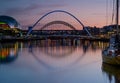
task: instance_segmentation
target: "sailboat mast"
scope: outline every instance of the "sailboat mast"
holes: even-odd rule
[[[116,0],[116,24],[117,30],[117,34],[119,34],[119,0]]]

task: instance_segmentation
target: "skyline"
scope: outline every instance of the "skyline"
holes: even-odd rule
[[[106,4],[107,0],[91,0],[93,1],[85,0],[64,0],[49,0],[51,1],[43,0],[11,0],[12,1],[6,0],[1,0],[0,6],[1,4],[0,11],[0,15],[7,15],[12,17],[16,19],[20,24],[23,28],[24,29],[28,27],[28,26],[32,26],[40,17],[49,12],[55,10],[63,10],[69,12],[75,16],[86,26],[93,26],[100,27],[100,28],[106,25],[106,24],[110,24],[111,20],[111,14],[112,4],[112,0],[108,0],[108,5],[107,2]],[[49,17],[44,19],[46,20],[38,26],[41,26],[45,24],[52,19],[52,20],[54,19],[55,20],[59,18],[60,15],[62,19],[62,20],[66,21],[71,24],[80,29],[79,23],[75,20],[67,15],[64,15],[63,13],[55,16],[56,12],[55,14],[47,16]],[[106,18],[106,5],[108,6],[108,10],[107,8],[108,14],[108,18]],[[107,19],[110,21],[106,22],[106,20]],[[52,16],[54,15],[54,17]]]

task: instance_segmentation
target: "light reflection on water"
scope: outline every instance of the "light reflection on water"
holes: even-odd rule
[[[73,41],[69,40],[45,40],[47,41],[43,40],[39,41],[33,41],[27,42],[5,43],[1,43],[0,46],[0,83],[110,83],[109,71],[105,70],[102,64],[101,51],[103,49],[108,46],[108,43],[106,42],[101,42],[97,41],[95,42],[91,41],[77,40]],[[115,80],[116,79],[114,79],[110,82],[113,83],[119,83],[113,80]],[[114,74],[111,75],[114,76]]]
[[[11,62],[15,59],[17,58],[19,49],[18,47],[18,43],[3,43],[5,44],[0,44],[0,63],[7,63]]]

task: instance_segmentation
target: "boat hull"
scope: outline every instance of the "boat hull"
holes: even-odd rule
[[[120,65],[120,56],[114,56],[106,55],[102,55],[102,57],[103,61],[102,59],[103,63],[105,63],[113,65]]]

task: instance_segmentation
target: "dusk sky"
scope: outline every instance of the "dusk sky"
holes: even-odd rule
[[[28,26],[32,26],[40,17],[49,12],[55,10],[62,10],[67,11],[74,15],[75,16],[86,26],[94,26],[101,27],[106,25],[106,0],[1,0],[0,5],[0,15],[6,15],[10,16],[14,18],[20,23],[23,28],[27,28]],[[79,27],[80,26],[78,22],[68,15],[59,13],[59,16],[58,13],[55,13],[50,15],[44,19],[42,20],[46,20],[45,19],[47,20],[40,24],[45,24],[45,22],[49,20],[49,21],[54,18],[55,21],[56,19],[56,18],[60,20],[63,18],[65,19],[63,20],[67,22],[74,23],[71,25],[76,25],[78,29]],[[112,0],[108,0],[109,4],[108,5],[108,11],[110,11],[108,25],[111,21],[111,17],[110,17],[112,9]]]

